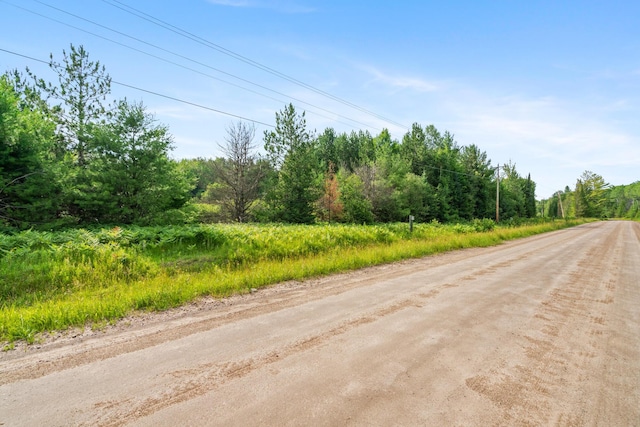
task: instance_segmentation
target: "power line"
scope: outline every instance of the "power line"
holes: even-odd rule
[[[37,0],[32,0],[43,5],[108,30],[149,46],[213,70],[266,90],[291,99],[295,101],[318,109],[353,122],[373,129],[380,130],[374,127],[307,102],[290,96],[253,82],[195,60],[132,36],[58,8]],[[285,103],[283,101],[225,80],[161,57],[125,44],[94,33],[84,29],[69,24],[16,5],[11,5],[13,6],[61,24],[89,34],[102,39],[162,61],[230,85],[278,102]],[[342,122],[331,117],[326,116],[310,109],[310,112],[324,118],[330,119],[349,126],[350,124]]]
[[[2,51],[13,55],[22,57],[28,59],[38,62],[43,63],[48,65],[50,61],[46,61],[29,56],[15,52],[1,48],[0,47],[0,51]]]
[[[114,84],[150,94],[175,101],[210,111],[248,121],[254,123],[263,125],[271,128],[276,127],[273,125],[245,117],[206,106],[182,99],[139,87],[121,82],[113,80],[110,82]],[[50,62],[12,51],[6,49],[0,48],[1,51],[17,56],[19,56],[31,60],[49,65]]]
[[[102,0],[103,2],[165,29],[227,55],[245,63],[260,69],[278,77],[338,102],[377,118],[405,129],[409,127],[379,114],[366,109],[358,105],[327,92],[274,69],[214,43],[178,27],[168,23],[131,6],[125,4],[118,0]]]
[[[274,125],[251,119],[246,118],[242,116],[226,112],[216,109],[174,97],[166,95],[153,91],[120,82],[112,80],[112,83],[147,93],[186,104],[207,110],[230,116],[262,125],[273,128],[275,127]]]
[[[464,172],[457,171],[439,167],[435,166],[425,165],[422,167],[443,172],[447,172],[455,174],[460,175],[471,177],[479,177],[477,175]],[[482,178],[486,178],[488,177],[483,174],[479,175]],[[497,169],[495,168],[491,168],[487,170],[495,171]]]
[[[32,0],[35,2],[73,17],[149,46],[212,70],[268,91],[312,107],[357,124],[379,131],[380,129],[359,121],[305,101],[277,91],[230,73],[224,71],[201,62],[130,35],[72,13],[38,0]],[[286,102],[242,86],[167,59],[92,32],[34,11],[11,3],[5,0],[0,1],[27,12],[57,23],[91,35],[134,51],[173,65],[230,85],[238,88],[281,103],[286,103]],[[312,110],[307,110],[310,112],[321,117],[349,126],[353,125],[322,114]]]

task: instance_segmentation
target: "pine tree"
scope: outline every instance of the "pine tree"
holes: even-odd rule
[[[311,223],[315,220],[314,213],[314,203],[318,199],[320,190],[317,183],[319,165],[312,135],[306,129],[305,113],[298,115],[293,105],[289,104],[283,111],[276,113],[276,126],[274,131],[265,131],[265,147],[273,166],[278,172],[278,181],[269,198],[274,215],[274,219],[292,223]]]
[[[59,199],[60,189],[55,169],[50,156],[54,139],[55,124],[39,111],[33,110],[20,99],[22,94],[18,93],[8,75],[2,75],[0,79],[0,224],[22,228],[38,227],[56,220],[59,208]]]

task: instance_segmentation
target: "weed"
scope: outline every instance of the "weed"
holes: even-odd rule
[[[490,219],[466,224],[446,225],[436,223],[416,224],[411,234],[407,224],[391,224],[367,226],[325,224],[308,226],[292,225],[202,225],[196,226],[111,228],[92,231],[80,230],[51,233],[28,231],[9,236],[0,233],[0,340],[10,343],[19,339],[33,344],[39,333],[89,324],[98,329],[137,310],[162,310],[180,305],[204,295],[220,297],[241,293],[286,280],[296,280],[473,246],[489,246],[503,241],[576,225],[576,221],[557,221],[525,226],[497,226]]]

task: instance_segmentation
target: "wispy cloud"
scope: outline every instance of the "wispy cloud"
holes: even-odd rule
[[[442,94],[447,100],[441,103],[445,116],[453,118],[452,126],[458,140],[462,145],[477,144],[496,162],[514,161],[520,173],[530,173],[539,186],[539,191],[543,194],[574,183],[576,178],[585,170],[591,170],[609,179],[608,175],[615,171],[629,175],[640,157],[640,145],[636,136],[623,126],[618,126],[607,120],[607,113],[612,105],[604,105],[599,108],[585,108],[574,100],[551,97],[530,97],[523,95],[503,97],[458,88]],[[616,180],[629,183],[634,179],[611,176]]]
[[[210,3],[222,6],[237,7],[250,7],[252,6],[252,2],[244,0],[209,0]]]
[[[295,14],[301,14],[312,13],[316,11],[316,8],[308,6],[296,0],[208,0],[210,3],[221,6],[245,8],[255,8],[275,10],[282,13]]]
[[[407,89],[420,92],[431,92],[439,90],[441,88],[441,84],[423,79],[422,78],[403,75],[392,75],[384,72],[370,65],[361,65],[358,67],[374,77],[368,84],[382,84],[390,87],[394,89]]]
[[[203,110],[192,106],[174,105],[159,105],[153,106],[153,105],[148,109],[157,117],[164,117],[186,121],[190,121],[192,122],[204,114]]]

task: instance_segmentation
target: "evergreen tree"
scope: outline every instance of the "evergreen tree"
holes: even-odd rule
[[[389,158],[399,153],[399,146],[398,142],[392,139],[388,129],[384,128],[380,134],[373,139],[373,144],[375,157],[373,159],[369,159],[369,163],[376,162],[384,158]]]
[[[284,110],[276,113],[276,126],[274,131],[265,131],[264,138],[266,150],[274,168],[278,171],[278,180],[276,188],[272,191],[268,200],[271,205],[274,219],[292,223],[310,223],[314,221],[314,203],[318,198],[320,193],[318,177],[319,162],[317,158],[313,137],[306,127],[305,113],[298,115],[293,105],[289,104]]]
[[[492,181],[495,174],[491,165],[491,161],[488,160],[486,152],[481,151],[476,145],[471,145],[462,148],[461,155],[461,159],[463,171],[468,177],[469,183],[467,195],[470,202],[472,211],[471,216],[474,218],[493,218],[495,214],[495,183]]]
[[[0,224],[22,228],[38,226],[55,221],[57,217],[60,188],[57,183],[55,169],[50,156],[54,136],[55,124],[38,110],[31,110],[29,105],[23,103],[8,75],[1,75],[0,80]]]
[[[530,173],[527,177],[523,184],[523,191],[525,207],[524,212],[525,217],[532,218],[536,217],[536,211],[535,188],[535,183],[531,179]]]
[[[148,113],[141,103],[130,103],[121,101],[112,121],[98,126],[92,131],[91,152],[92,161],[86,167],[86,182],[78,185],[77,204],[82,208],[84,221],[104,223],[136,223],[147,224],[167,220],[162,218],[168,210],[180,208],[186,203],[191,185],[177,163],[169,158],[169,154],[173,147],[173,141],[167,127],[156,123],[152,115]]]
[[[349,134],[341,134],[336,140],[337,151],[340,167],[351,173],[361,164],[361,141],[358,134],[354,130]]]
[[[330,165],[336,166],[340,164],[340,161],[338,153],[337,140],[338,136],[333,128],[326,128],[324,132],[317,137],[317,154],[318,158],[321,163],[322,170],[326,172],[329,171]]]
[[[73,157],[73,162],[83,168],[89,161],[89,147],[92,125],[107,120],[107,111],[105,101],[110,92],[111,79],[106,70],[98,61],[91,61],[88,53],[81,44],[78,48],[72,44],[69,51],[63,50],[63,63],[55,62],[51,53],[49,67],[58,75],[58,84],[54,85],[46,82],[29,73],[34,79],[38,87],[51,98],[61,103],[55,109],[64,147]]]
[[[428,150],[425,132],[418,123],[414,123],[410,131],[409,131],[404,135],[400,149],[402,156],[410,165],[410,171],[416,175],[421,175],[425,172],[425,168],[429,162],[428,155]]]
[[[587,195],[584,184],[579,178],[576,183],[574,204],[575,208],[575,213],[576,217],[586,217],[590,216],[590,210],[589,203]]]

